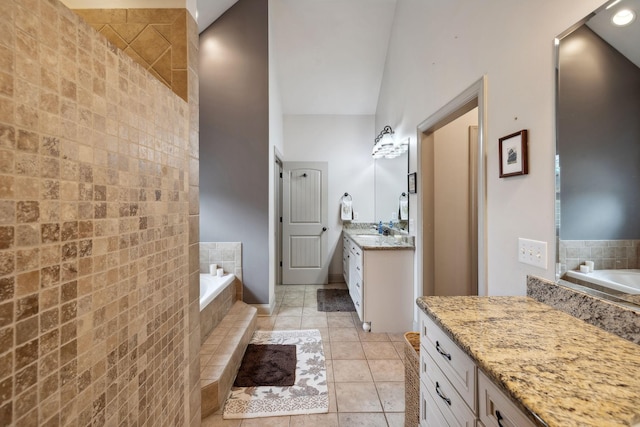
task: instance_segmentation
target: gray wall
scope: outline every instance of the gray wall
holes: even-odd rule
[[[558,125],[561,174],[561,239],[566,240],[640,239],[640,101],[640,69],[628,60],[585,26],[563,39],[560,46]]]
[[[209,242],[242,241],[243,260],[244,301],[248,303],[268,304],[269,300],[268,212],[269,149],[268,104],[268,2],[263,0],[240,0],[200,35],[200,241]]]

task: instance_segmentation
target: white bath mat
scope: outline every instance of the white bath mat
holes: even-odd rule
[[[223,419],[237,419],[320,413],[328,413],[329,400],[325,359],[320,332],[316,330],[294,330],[290,331],[255,331],[250,344],[295,344],[297,359],[295,385],[288,387],[261,386],[257,387],[232,387],[230,394],[224,406]]]

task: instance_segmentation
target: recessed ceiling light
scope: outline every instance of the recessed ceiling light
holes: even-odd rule
[[[626,9],[622,9],[613,16],[612,21],[614,25],[621,26],[625,26],[629,24],[635,20],[636,14],[632,10]]]

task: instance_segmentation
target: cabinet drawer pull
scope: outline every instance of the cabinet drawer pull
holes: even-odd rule
[[[355,302],[356,306],[358,306],[359,308],[360,304],[358,301],[357,301]]]
[[[444,400],[450,407],[451,405],[451,399],[446,397],[440,390],[439,384],[436,380],[436,392],[440,398]]]
[[[360,267],[356,266],[356,268],[359,272],[360,271]]]
[[[356,282],[356,287],[359,288],[360,288],[360,286],[359,282]]]
[[[504,427],[504,425],[502,423],[502,419],[503,419],[502,415],[501,415],[499,410],[496,410],[495,413],[498,424],[499,427]]]
[[[451,361],[451,357],[450,353],[446,353],[440,346],[439,341],[436,341],[436,349],[442,356],[447,358],[450,362]]]

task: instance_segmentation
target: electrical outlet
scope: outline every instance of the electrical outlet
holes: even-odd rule
[[[519,262],[532,265],[543,269],[547,269],[547,242],[531,240],[530,239],[518,238],[518,258]]]
[[[354,220],[358,220],[359,216],[359,213],[358,212],[354,212],[353,214],[353,218]]]

